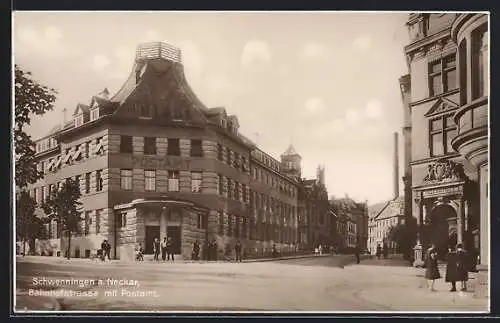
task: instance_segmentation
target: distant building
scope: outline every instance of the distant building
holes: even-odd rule
[[[411,188],[411,199],[407,196],[408,201],[412,202],[412,214],[417,220],[419,227],[419,236],[415,250],[416,265],[422,264],[423,250],[431,243],[436,244],[440,256],[444,257],[449,246],[462,242],[471,253],[479,252],[479,264],[488,265],[489,202],[488,195],[489,178],[488,157],[488,86],[489,82],[488,15],[479,13],[411,13],[406,24],[410,33],[410,43],[404,48],[410,74],[400,79],[405,111],[405,135],[411,134],[411,138],[405,140],[407,149],[411,149],[411,171],[405,174],[407,181],[406,192]]]
[[[395,227],[403,223],[404,223],[404,196],[400,196],[390,201],[388,201],[379,213],[370,219],[369,229],[370,243],[369,249],[371,254],[376,254],[377,245],[381,247],[385,244],[391,251],[395,252],[397,249],[397,244],[393,241],[390,240],[388,235],[391,227]]]

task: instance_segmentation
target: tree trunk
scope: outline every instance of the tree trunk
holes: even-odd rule
[[[68,242],[67,257],[68,261],[70,259],[71,241],[71,231],[68,231]]]
[[[23,257],[25,257],[26,251],[26,237],[27,236],[23,237],[22,241],[23,245]]]

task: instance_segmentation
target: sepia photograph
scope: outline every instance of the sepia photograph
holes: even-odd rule
[[[489,89],[490,83],[489,12],[323,11],[16,11],[12,12],[12,196],[14,232],[12,239],[12,314],[127,313],[490,313]]]

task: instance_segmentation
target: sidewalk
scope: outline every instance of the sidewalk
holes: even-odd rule
[[[50,256],[17,256],[16,260],[20,262],[28,262],[47,263],[45,262],[70,264],[73,263],[98,264],[146,264],[155,263],[152,255],[146,255],[143,262],[132,261],[116,260],[117,259],[102,261],[98,259],[92,260],[86,258],[70,258],[69,260],[66,258]],[[245,259],[241,261],[246,263],[259,262],[264,262],[306,258],[325,257],[331,257],[342,256],[352,258],[354,257],[351,255],[339,255],[325,254],[321,255],[313,254],[307,254],[309,255],[286,256],[284,257],[272,258]],[[213,261],[200,261],[177,259],[173,263],[226,263],[235,262],[234,260],[228,261],[221,260]]]
[[[357,294],[360,298],[374,304],[384,306],[393,310],[408,311],[419,311],[424,310],[441,311],[464,312],[488,312],[489,298],[476,298],[472,289],[468,287],[468,291],[464,292],[450,292],[450,284],[445,282],[443,278],[435,281],[434,287],[436,291],[432,292],[427,289],[424,274],[425,269],[420,268],[397,266],[386,266],[376,267],[372,265],[365,265],[361,264],[348,267],[355,274],[361,275],[370,272],[372,275],[380,278],[385,286],[371,287],[369,285]],[[458,283],[457,287],[461,287]]]

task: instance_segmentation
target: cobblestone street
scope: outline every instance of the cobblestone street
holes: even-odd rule
[[[336,256],[287,260],[276,262],[230,263],[193,263],[189,262],[132,264],[108,262],[104,263],[78,260],[32,258],[18,259],[17,270],[18,310],[29,309],[35,310],[51,309],[51,300],[40,296],[28,296],[29,289],[47,289],[55,287],[33,286],[33,277],[52,279],[101,279],[105,282],[107,278],[139,281],[138,287],[114,285],[92,286],[59,286],[65,289],[99,291],[96,297],[75,296],[58,298],[60,309],[74,311],[78,310],[135,311],[153,310],[162,311],[377,311],[418,311],[487,312],[489,299],[474,299],[471,293],[450,293],[446,284],[442,282],[436,284],[438,291],[432,294],[421,287],[421,278],[417,277],[417,269],[411,267],[393,266],[381,266],[365,264],[347,266],[343,269],[337,266]],[[111,294],[113,290],[117,290],[116,294]]]

